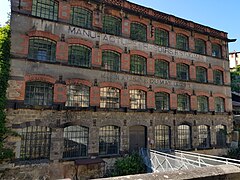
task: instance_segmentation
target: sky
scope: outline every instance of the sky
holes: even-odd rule
[[[224,0],[128,0],[131,2],[138,4],[169,14],[188,20],[219,30],[223,31],[228,33],[228,39],[237,39],[236,42],[229,43],[229,51],[231,52],[236,51],[240,51],[240,11],[239,6],[240,8],[240,0],[230,0],[228,1]],[[10,4],[9,0],[1,0],[0,11],[0,24],[4,25],[7,20],[7,13],[10,12]]]

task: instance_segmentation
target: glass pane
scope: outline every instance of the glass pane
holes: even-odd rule
[[[105,87],[100,89],[100,107],[103,108],[119,108],[120,104],[120,90],[116,88],[112,87]]]
[[[112,51],[103,51],[102,54],[102,67],[107,70],[118,71],[120,70],[120,54]]]
[[[179,94],[178,96],[177,94],[177,99],[178,105],[177,110],[182,111],[188,111],[190,110],[189,97],[188,95],[183,94]]]
[[[206,52],[206,46],[204,41],[200,39],[196,39],[195,42],[195,52],[201,54],[205,54]]]
[[[141,56],[135,55],[131,55],[130,64],[130,72],[134,74],[145,75],[146,75],[146,58],[145,58]]]
[[[216,128],[216,145],[220,147],[222,147],[226,146],[226,137],[227,131],[225,126],[223,125],[217,125]]]
[[[214,84],[218,85],[222,85],[223,83],[223,72],[218,70],[214,70],[213,73],[213,79],[214,77],[213,81],[214,79]]]
[[[158,110],[169,110],[169,94],[161,92],[159,92],[155,94],[156,108]]]
[[[208,97],[204,96],[198,96],[197,99],[198,107],[198,111],[201,112],[208,112]]]
[[[121,30],[122,24],[121,19],[111,16],[105,15],[103,17],[103,32],[108,33],[106,34],[121,35]]]
[[[141,90],[130,90],[130,105],[131,109],[146,109],[146,92]]]
[[[220,45],[216,44],[212,44],[212,56],[221,58],[221,49]]]
[[[199,82],[206,83],[207,81],[207,69],[203,67],[197,67],[196,70],[196,80]]]
[[[161,60],[156,60],[155,63],[155,76],[167,79],[169,78],[169,63],[165,61]]]
[[[176,39],[177,42],[176,45],[177,48],[183,50],[188,50],[188,37],[180,34],[177,34]]]
[[[170,138],[171,140],[170,128],[167,126],[163,125],[159,125],[155,127],[155,141],[156,149],[159,150],[166,149],[170,149]]]
[[[71,23],[74,25],[83,27],[87,28],[91,28],[92,26],[92,12],[86,9],[81,8],[77,7],[72,7],[71,10]]]
[[[84,67],[90,67],[91,61],[91,49],[85,46],[77,45],[73,45],[69,47],[69,63],[70,65],[74,65]]]
[[[147,41],[147,27],[145,25],[137,23],[131,23],[130,37],[131,39],[145,42]]]
[[[177,79],[180,80],[189,80],[189,66],[185,64],[177,64]]]
[[[204,125],[200,125],[199,127],[198,125],[198,142],[199,142],[198,146],[201,148],[209,148],[210,146],[210,131],[208,126]]]
[[[162,29],[155,29],[155,44],[162,46],[168,46],[168,32]]]
[[[187,125],[182,125],[178,126],[178,135],[177,139],[178,143],[178,148],[181,149],[190,149],[191,147],[191,136],[190,127]]]

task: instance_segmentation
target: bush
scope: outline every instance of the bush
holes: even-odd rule
[[[228,158],[239,159],[240,159],[240,147],[236,148],[232,148],[228,150],[227,155]]]

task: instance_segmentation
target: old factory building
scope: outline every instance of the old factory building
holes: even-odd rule
[[[229,40],[226,32],[221,31],[148,8],[123,0],[11,0],[11,25],[12,31],[11,40],[12,44],[11,53],[11,71],[8,92],[7,123],[22,136],[13,143],[15,150],[15,157],[18,163],[36,163],[47,162],[63,163],[72,162],[81,164],[81,161],[88,162],[98,159],[108,160],[136,150],[142,147],[160,150],[171,149],[219,151],[227,146],[231,140],[227,134],[232,131],[232,109],[228,52],[228,44]]]

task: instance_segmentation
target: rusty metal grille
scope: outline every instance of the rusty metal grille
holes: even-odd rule
[[[85,157],[87,156],[88,148],[89,134],[89,130],[87,127],[79,126],[69,126],[64,128],[64,147],[63,158],[68,158],[81,157]]]
[[[100,89],[100,108],[119,108],[120,106],[120,90],[116,88],[112,87],[104,87]]]
[[[180,149],[190,149],[191,147],[191,133],[190,126],[186,125],[179,125],[177,129],[178,136],[177,139],[177,148]]]
[[[169,77],[169,63],[167,61],[161,60],[155,60],[155,76],[166,79],[170,78]]]
[[[146,58],[145,58],[141,56],[135,55],[131,55],[130,62],[130,72],[134,74],[145,75],[146,75]]]
[[[99,155],[110,155],[119,154],[120,144],[120,128],[116,126],[103,126],[105,127],[101,127],[99,131]]]
[[[155,128],[155,141],[156,149],[159,150],[170,149],[170,142],[171,136],[170,127],[165,125],[157,125]]]
[[[109,34],[117,35],[121,35],[122,27],[122,23],[121,19],[111,16],[108,15],[104,15],[103,18],[103,32]]]
[[[91,49],[85,46],[77,45],[73,45],[69,47],[69,63],[70,65],[74,65],[84,67],[90,67],[91,65]]]
[[[182,50],[186,50],[187,51],[189,46],[188,41],[188,37],[184,35],[180,34],[177,34],[176,39],[176,48]]]
[[[141,90],[130,90],[130,108],[133,109],[146,109],[146,92]]]
[[[58,18],[58,2],[53,0],[33,0],[32,11],[32,15],[48,19],[53,20],[57,20]]]
[[[92,11],[89,11],[89,10],[78,7],[72,7],[71,10],[71,24],[82,27],[87,28],[92,28]]]
[[[106,50],[102,52],[102,67],[107,70],[115,71],[119,71],[120,69],[120,54],[116,52],[107,50]]]
[[[30,127],[23,128],[21,134],[21,144],[20,159],[23,160],[46,159],[49,159],[50,155],[51,134],[51,130],[49,127],[33,126],[28,126]]]
[[[130,33],[130,37],[132,40],[136,40],[146,42],[147,40],[147,28],[144,24],[136,23],[131,23]]]
[[[155,31],[155,44],[162,46],[168,46],[169,44],[169,36],[167,31],[165,30],[156,28]]]
[[[204,125],[200,125],[199,127],[198,125],[198,144],[199,142],[198,147],[201,148],[209,148],[210,146],[210,130],[209,126]]]

